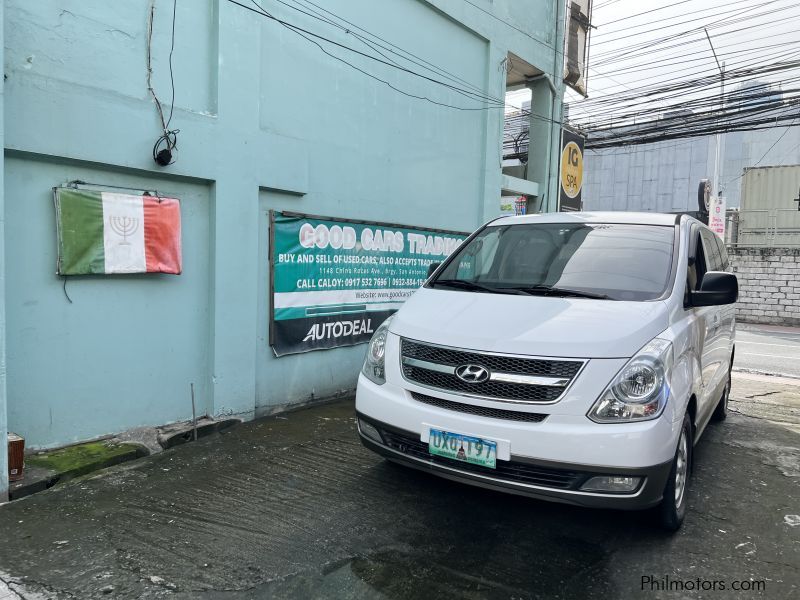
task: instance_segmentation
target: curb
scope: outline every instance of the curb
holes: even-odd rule
[[[190,424],[185,425],[181,424],[179,428],[171,428],[158,434],[157,439],[158,443],[164,450],[193,441],[194,433],[194,427]],[[234,426],[243,423],[240,419],[230,418],[217,421],[209,419],[197,424],[197,435],[198,439],[215,433],[222,432]]]
[[[36,467],[25,468],[29,474],[23,480],[11,483],[9,487],[9,501],[16,500],[50,488],[58,484],[90,473],[149,455],[148,451],[144,447],[138,446],[122,454],[84,464],[77,468],[62,472]]]
[[[756,369],[744,368],[733,368],[732,371],[733,373],[737,373],[757,375],[784,378],[789,379],[800,380],[800,376],[792,374],[766,371]]]

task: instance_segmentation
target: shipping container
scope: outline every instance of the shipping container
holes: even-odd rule
[[[800,246],[800,212],[798,208],[800,193],[800,164],[790,166],[774,166],[750,168],[745,170],[742,183],[741,209],[738,218],[738,244],[749,246]]]

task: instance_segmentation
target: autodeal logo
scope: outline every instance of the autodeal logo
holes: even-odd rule
[[[328,340],[373,333],[371,319],[356,319],[354,320],[348,320],[313,324],[303,339],[303,342],[310,341]]]

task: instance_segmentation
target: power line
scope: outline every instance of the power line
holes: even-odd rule
[[[664,86],[661,82],[647,86],[641,86],[632,92],[621,92],[597,98],[570,104],[570,110],[592,111],[596,112],[602,110],[604,115],[608,115],[610,110],[616,107],[623,107],[627,104],[633,105],[640,111],[644,102],[658,100],[662,101],[669,98],[685,96],[689,92],[694,92],[714,86],[721,81],[722,75],[716,71],[711,75],[702,75],[707,72],[705,69],[688,75],[700,75],[700,78],[678,80]],[[765,65],[760,67],[758,61],[748,61],[733,63],[737,68],[727,70],[724,78],[729,81],[740,80],[747,80],[751,78],[778,72],[790,70],[800,67],[800,61],[785,61]],[[788,59],[796,57],[800,52],[794,50],[772,58],[774,60]]]
[[[767,15],[771,15],[775,13],[766,12],[741,18],[745,14],[758,9],[783,0],[769,0],[765,2],[743,9],[738,8],[718,13],[713,16],[732,15],[728,17],[675,34],[665,36],[663,39],[667,41],[690,33],[701,31],[707,27],[718,27],[733,24]],[[603,39],[599,42],[595,42],[595,45],[601,45],[621,40],[639,36],[654,32],[672,28],[689,23],[694,23],[698,19],[690,19],[685,21],[663,25],[654,28],[625,35],[609,39]],[[620,30],[610,33],[619,33],[636,27]],[[649,42],[636,42],[636,44],[648,44],[649,47]]]
[[[682,121],[676,120],[665,126],[657,122],[641,127],[630,127],[607,131],[598,136],[595,132],[590,132],[586,142],[587,148],[597,148],[634,145],[669,139],[687,138],[731,131],[742,131],[775,127],[781,123],[793,121],[798,118],[797,109],[800,105],[800,96],[778,107],[771,105],[744,108],[730,113],[721,119],[716,114],[706,113],[689,117]]]
[[[352,22],[345,19],[309,0],[293,0],[296,4],[300,3],[308,12],[286,3],[282,0],[275,0],[288,7],[335,27],[354,37],[388,60],[397,63],[375,47],[376,46],[402,59],[410,62],[427,70],[443,76],[451,81],[462,84],[476,91],[489,101],[500,102],[500,100],[484,93],[483,89],[460,77],[374,34]],[[384,44],[369,42],[361,35],[352,30],[354,29],[363,32],[368,36]],[[332,19],[321,14],[325,13],[347,25],[343,26]],[[318,8],[320,12],[308,7],[308,5]]]
[[[391,61],[361,51],[286,21],[271,14],[254,0],[250,0],[257,8],[245,5],[236,0],[226,0],[232,4],[278,23],[314,45],[326,55],[375,80],[380,82],[397,92],[409,97],[429,102],[436,105],[463,111],[480,111],[500,108],[504,110],[507,106],[504,99],[498,99],[475,93],[420,73]],[[410,93],[330,52],[316,40],[320,40],[363,57],[422,79],[442,86],[458,93],[470,95],[477,100],[482,98],[488,105],[477,107],[464,107],[434,100],[425,96]],[[562,121],[535,114],[531,111],[526,111],[529,117],[550,123],[560,125]]]
[[[692,1],[693,0],[680,0],[680,1],[638,13],[597,25],[598,29],[615,23],[659,11]],[[684,13],[683,17],[687,14],[694,14],[692,13]],[[748,0],[739,0],[743,2]],[[694,11],[697,12],[704,12],[702,11]],[[703,10],[709,10],[708,8]]]
[[[784,131],[761,157],[751,168],[754,168],[758,166],[786,135],[790,130],[797,122],[797,117],[792,123],[787,126]],[[744,172],[742,174],[729,180],[723,187],[724,187],[737,180],[742,178],[744,176]],[[794,148],[800,147],[800,143],[799,145]],[[789,152],[791,153],[794,149]]]
[[[501,100],[496,100],[498,106],[464,107],[437,101],[427,97],[409,93],[351,63],[327,50],[315,40],[320,40],[363,57],[457,92],[475,97],[477,94],[417,72],[384,59],[374,56],[351,47],[283,20],[269,13],[253,0],[252,0],[260,9],[253,8],[235,0],[226,0],[240,7],[274,21],[297,34],[318,47],[323,53],[336,60],[343,63],[357,71],[386,85],[401,94],[418,99],[427,101],[437,105],[464,111],[470,111],[485,110],[489,108],[503,108],[505,103]]]
[[[743,10],[729,11],[721,14],[737,13],[730,17],[698,26],[694,28],[653,40],[636,43],[631,47],[624,50],[615,50],[602,53],[595,58],[604,57],[600,64],[605,64],[646,49],[655,47],[667,42],[692,34],[700,33],[704,28],[717,29],[756,18],[766,15],[774,16],[774,11],[740,18],[743,14],[784,0],[770,0]],[[774,20],[758,26],[750,26],[740,29],[724,32],[718,36],[767,25],[774,25]],[[686,45],[687,41],[675,45],[660,48],[657,52]],[[595,46],[624,38],[620,37],[612,40],[605,40],[594,44]],[[643,33],[674,27],[679,24],[672,25],[651,30]],[[792,5],[779,10],[786,10],[796,5]],[[697,41],[687,43],[697,43]]]
[[[653,66],[665,67],[681,65],[708,60],[707,52],[698,52],[682,56],[679,60],[671,61],[657,60],[634,64],[627,67],[618,67],[613,70],[614,75],[634,73],[644,71],[654,71]],[[765,45],[724,52],[724,59],[733,55],[742,56],[761,53],[765,50],[800,44],[800,40],[785,42],[778,42]],[[665,75],[684,72],[683,69],[675,71],[658,71],[658,75]],[[773,39],[785,35],[797,36],[797,31],[791,31],[773,36]],[[725,46],[717,46],[720,51],[733,47],[739,48],[742,44],[734,44]],[[599,77],[604,77],[609,74],[592,68],[593,72]],[[765,58],[772,55],[772,53],[765,53]],[[697,58],[686,58],[693,56]]]
[[[498,17],[491,12],[476,4],[470,0],[462,0],[492,18],[521,33],[529,38],[558,52],[555,47],[541,40],[536,38],[520,28]]]

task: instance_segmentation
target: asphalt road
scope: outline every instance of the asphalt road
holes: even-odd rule
[[[424,598],[470,599],[799,598],[800,590],[800,434],[770,419],[771,406],[783,405],[782,422],[800,422],[798,383],[792,380],[780,389],[757,375],[735,375],[733,390],[748,402],[734,403],[728,420],[709,429],[698,446],[687,519],[681,531],[671,536],[653,525],[653,514],[584,509],[526,499],[459,484],[388,463],[362,447],[356,436],[351,400],[244,424],[219,434],[0,507],[0,579],[15,579],[23,590],[57,598],[155,598],[196,599],[313,598],[405,600]],[[683,583],[684,592],[667,591],[668,581]]]
[[[735,368],[767,373],[784,374],[800,378],[800,328],[779,327],[743,324],[737,324]]]

